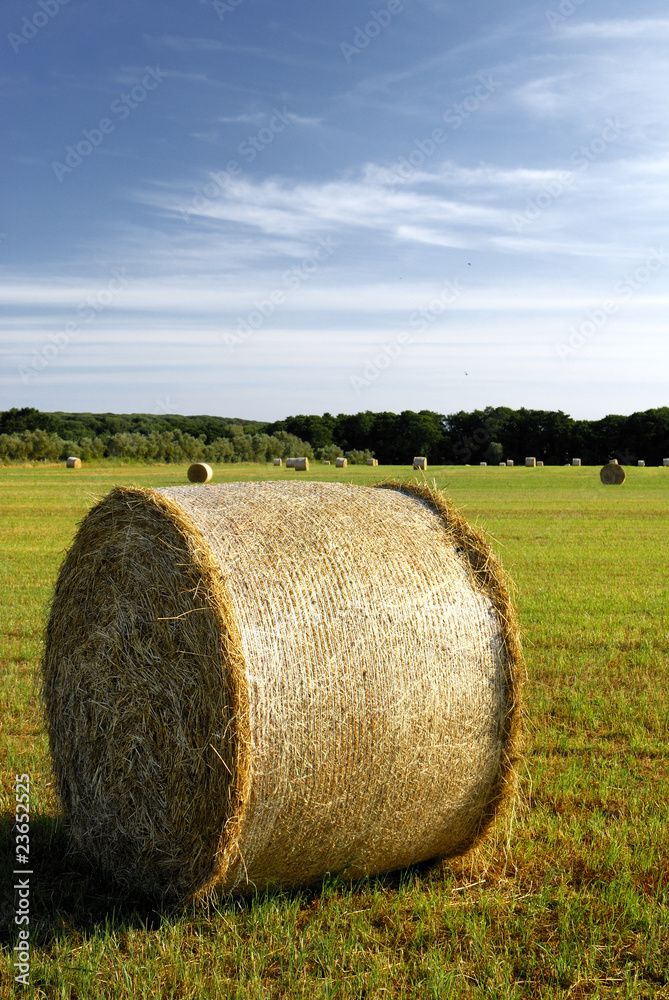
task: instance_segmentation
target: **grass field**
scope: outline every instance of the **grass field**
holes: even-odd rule
[[[59,823],[33,683],[51,591],[59,564],[86,509],[114,484],[163,486],[184,483],[184,467],[96,466],[75,470],[52,468],[0,468],[1,547],[0,572],[2,822],[0,828],[0,926],[2,998],[24,990],[15,984],[14,807],[14,775],[28,773],[31,779],[30,971],[32,996],[53,998],[357,998],[528,997],[669,997],[669,520],[669,469],[630,469],[623,487],[603,487],[594,468],[431,468],[428,473],[472,519],[487,528],[515,582],[528,669],[526,758],[516,812],[474,856],[351,885],[332,879],[312,891],[270,895],[243,902],[221,899],[212,908],[160,914],[142,900],[122,897],[68,847],[67,833]],[[317,465],[307,474],[247,464],[217,468],[216,481],[269,478],[346,480],[361,484],[408,474],[407,469],[352,467],[342,471]]]

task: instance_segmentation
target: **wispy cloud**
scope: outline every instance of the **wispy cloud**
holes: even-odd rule
[[[574,38],[587,38],[628,41],[632,39],[646,38],[651,41],[669,40],[669,19],[664,18],[648,18],[644,19],[630,19],[608,20],[575,24],[568,23],[561,29],[564,34]]]

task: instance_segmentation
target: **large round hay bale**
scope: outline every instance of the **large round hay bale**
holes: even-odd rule
[[[66,467],[69,468],[77,468],[77,469],[82,467],[82,460],[78,457],[71,456],[66,459]]]
[[[333,483],[267,481],[158,489],[116,488],[87,514],[60,571],[47,631],[42,689],[57,787],[73,838],[86,854],[123,882],[166,898],[275,885],[307,884],[334,870],[353,878],[467,850],[483,834],[514,785],[522,664],[516,619],[502,571],[486,542],[437,491],[416,484],[384,483],[375,488]]]
[[[309,459],[306,457],[295,457],[294,467],[295,471],[309,471]]]
[[[187,469],[187,477],[190,482],[197,483],[209,483],[213,477],[213,470],[207,463],[194,463]]]
[[[603,484],[608,485],[620,485],[625,481],[626,475],[624,468],[615,462],[610,462],[602,467],[600,471],[600,479]]]

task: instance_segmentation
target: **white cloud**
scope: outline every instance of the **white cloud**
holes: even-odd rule
[[[651,41],[669,40],[669,19],[654,18],[644,19],[624,19],[582,23],[578,24],[565,24],[561,30],[567,35],[574,38],[590,38],[627,41],[631,39],[645,38]]]

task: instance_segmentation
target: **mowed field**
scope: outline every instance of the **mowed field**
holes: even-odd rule
[[[31,994],[51,998],[350,998],[354,1000],[461,997],[669,997],[669,469],[630,469],[623,487],[602,487],[596,468],[429,468],[429,475],[471,519],[486,528],[515,583],[527,663],[525,758],[516,808],[474,855],[350,885],[333,878],[308,891],[274,894],[243,901],[221,898],[211,907],[161,914],[144,900],[122,896],[72,850],[58,816],[34,683],[50,596],[60,562],[86,509],[115,484],[161,486],[185,483],[185,467],[99,466],[73,470],[61,468],[0,468],[0,733],[2,790],[0,836],[0,984],[2,998],[25,992],[14,984],[14,780],[25,772],[31,778],[30,885]],[[307,478],[369,483],[385,478],[420,478],[405,467],[332,469],[314,463],[308,474],[256,465],[218,466],[215,481]]]

